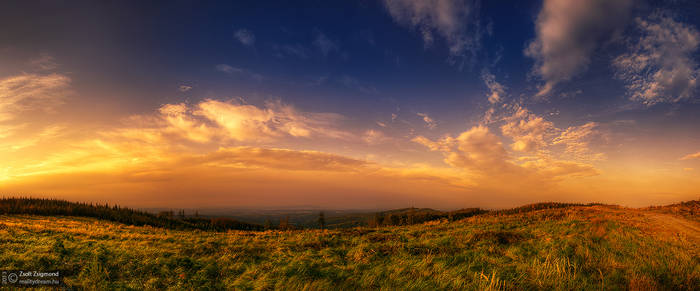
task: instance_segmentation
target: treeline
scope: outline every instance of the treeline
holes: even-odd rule
[[[506,215],[523,213],[541,210],[547,209],[564,208],[569,207],[584,206],[591,207],[589,206],[604,205],[600,203],[589,203],[585,204],[579,203],[570,203],[548,202],[541,202],[543,203],[538,203],[526,205],[514,208],[509,209],[497,210],[490,211],[491,214],[502,215]]]
[[[75,216],[96,218],[130,225],[141,226],[145,225],[170,229],[189,230],[195,229],[216,231],[235,230],[263,230],[265,227],[255,224],[247,223],[228,218],[209,218],[196,216],[186,216],[183,209],[176,214],[172,211],[163,211],[157,215],[116,205],[111,206],[107,204],[101,205],[89,203],[70,202],[65,200],[32,198],[1,198],[0,203],[0,214],[20,214],[54,216]]]
[[[372,227],[381,226],[393,226],[419,224],[430,221],[445,219],[449,221],[454,221],[478,215],[486,214],[491,215],[507,215],[516,214],[548,209],[582,206],[588,206],[603,205],[599,203],[590,203],[586,204],[574,203],[545,202],[541,203],[531,204],[510,209],[494,210],[486,210],[478,208],[467,208],[454,211],[444,212],[431,209],[407,208],[375,213],[372,217],[369,218],[368,225]]]
[[[369,219],[368,224],[370,227],[383,226],[389,226],[408,225],[419,224],[430,221],[445,219],[453,221],[489,212],[486,210],[475,208],[470,208],[453,211],[445,212],[428,209],[406,208],[408,209],[402,209],[375,213],[375,215]]]

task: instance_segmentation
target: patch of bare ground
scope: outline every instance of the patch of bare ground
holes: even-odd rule
[[[693,254],[700,255],[700,221],[695,217],[689,217],[687,213],[697,216],[700,212],[694,211],[691,212],[686,209],[680,211],[674,208],[672,211],[662,208],[653,208],[653,207],[641,209],[626,208],[617,206],[595,206],[589,208],[589,218],[593,221],[597,219],[616,218],[615,220],[637,228],[657,239],[669,241],[676,240],[686,241],[691,248],[687,250]]]

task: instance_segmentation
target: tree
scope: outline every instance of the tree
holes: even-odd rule
[[[325,215],[323,211],[322,211],[319,213],[318,222],[320,229],[324,229],[325,227]]]
[[[381,226],[383,221],[383,217],[382,214],[376,212],[373,218],[370,222],[370,226],[377,227]]]
[[[390,225],[395,225],[394,222],[394,215],[393,215],[390,213],[384,217],[382,224],[385,225],[392,226]]]
[[[289,216],[286,216],[285,218],[280,221],[279,225],[279,229],[283,230],[287,230],[290,229],[289,220]]]

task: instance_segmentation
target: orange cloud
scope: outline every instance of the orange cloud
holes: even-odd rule
[[[504,136],[511,137],[514,141],[511,147],[513,150],[523,152],[534,152],[542,149],[548,145],[547,139],[555,129],[554,124],[539,116],[532,114],[528,114],[527,118],[522,119],[515,121],[511,121],[501,126],[501,130]]]
[[[60,105],[68,92],[67,89],[71,79],[66,76],[59,74],[38,75],[34,74],[24,74],[10,77],[4,79],[0,79],[0,122],[16,119],[22,112],[27,111],[34,110],[46,112],[51,112],[56,105]]]
[[[298,151],[286,149],[270,148],[242,147],[234,147],[230,148],[221,148],[214,152],[187,158],[187,164],[199,164],[223,167],[264,168],[309,171],[360,171],[371,165],[368,162],[332,154],[315,151]]]
[[[382,132],[377,130],[369,129],[363,134],[362,139],[364,142],[370,145],[374,145],[379,144],[390,141],[392,139],[388,137]]]
[[[347,138],[353,135],[335,128],[335,124],[344,118],[340,115],[331,113],[316,113],[300,112],[290,105],[285,105],[278,101],[266,103],[264,109],[243,103],[239,100],[232,100],[225,102],[208,99],[197,105],[197,109],[194,114],[205,118],[213,122],[226,132],[228,138],[240,141],[264,139],[283,136],[302,137],[322,136],[336,138]]]
[[[590,139],[594,136],[599,134],[596,129],[598,127],[598,123],[594,122],[589,122],[580,126],[570,127],[559,135],[558,137],[554,139],[553,144],[562,144],[566,146],[565,152],[578,159],[603,159],[605,158],[604,154],[598,153],[593,153],[589,146]]]
[[[414,138],[414,142],[422,144],[431,150],[443,152],[446,163],[458,168],[463,168],[474,173],[478,173],[485,179],[499,179],[505,176],[515,176],[521,180],[533,179],[540,180],[548,180],[566,177],[599,175],[599,171],[591,165],[572,161],[558,160],[544,154],[535,157],[514,159],[506,150],[499,137],[489,131],[488,127],[480,125],[462,133],[456,138],[447,136],[437,141],[433,141],[421,136]],[[530,129],[527,122],[522,123],[513,123],[514,128],[522,125],[524,129]],[[537,124],[542,122],[537,119],[532,119]],[[518,164],[518,160],[525,161]],[[514,184],[518,181],[509,181]]]
[[[657,193],[644,188],[647,179],[656,181],[669,197],[680,197],[698,182],[679,183],[695,177],[697,171],[681,171],[685,176],[671,177],[675,183],[666,185],[662,178],[669,175],[641,175],[645,180],[608,174],[608,170],[623,172],[620,168],[604,168],[610,164],[590,164],[596,154],[590,147],[600,133],[597,122],[558,130],[551,122],[516,103],[499,102],[491,107],[489,120],[458,134],[432,138],[411,135],[406,139],[398,138],[395,125],[379,124],[382,128],[353,132],[348,130],[345,118],[339,114],[306,112],[280,101],[273,101],[258,105],[249,104],[241,99],[223,100],[208,99],[192,104],[182,103],[164,104],[149,114],[130,116],[117,125],[103,125],[86,130],[78,123],[45,122],[27,117],[27,113],[56,110],[70,92],[70,79],[59,74],[25,75],[0,79],[0,161],[0,192],[40,195],[45,192],[63,198],[87,201],[106,201],[137,206],[183,207],[221,206],[317,205],[331,207],[391,207],[420,206],[452,208],[469,206],[506,207],[535,201],[567,199],[586,203],[595,197],[612,201],[618,197],[609,193],[626,193],[625,199],[641,200],[615,182],[622,181],[634,184],[634,189],[652,201]],[[311,143],[324,143],[324,150],[303,150]],[[429,127],[434,127],[435,121],[426,115],[420,115]],[[696,159],[700,154],[691,154],[682,159]],[[417,149],[416,143],[429,149]]]
[[[700,159],[700,152],[696,152],[696,153],[689,154],[681,158],[681,160],[685,160]]]

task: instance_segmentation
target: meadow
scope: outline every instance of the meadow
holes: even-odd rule
[[[631,209],[605,205],[573,206],[527,211],[489,212],[454,221],[439,219],[413,225],[327,229],[247,231],[233,230],[221,232],[192,229],[185,230],[129,225],[94,218],[8,214],[0,215],[0,265],[3,269],[42,270],[67,270],[66,284],[81,289],[164,290],[213,290],[230,289],[253,290],[358,290],[373,289],[396,290],[627,290],[693,290],[700,286],[700,223],[697,218],[700,202],[693,201],[670,208]]]

